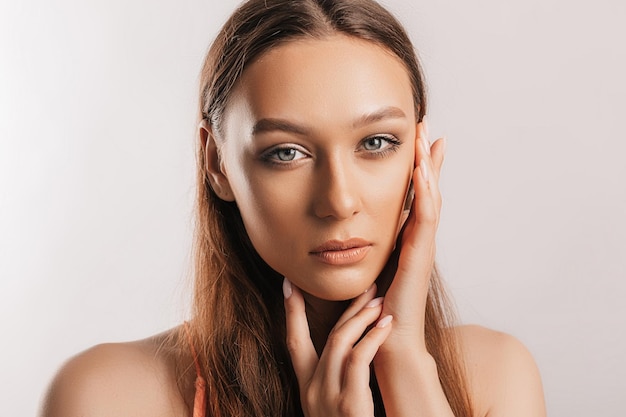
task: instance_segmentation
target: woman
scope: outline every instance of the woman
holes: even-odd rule
[[[426,105],[422,75],[411,44],[400,24],[379,5],[369,0],[251,0],[242,5],[225,24],[207,55],[201,77],[195,287],[193,318],[186,325],[142,341],[97,346],[67,362],[53,382],[44,409],[43,416],[151,415],[156,416],[289,416],[294,415],[317,416],[540,416],[545,414],[540,380],[534,362],[526,350],[512,337],[478,327],[453,327],[453,317],[434,264],[436,231],[441,200],[437,183],[446,145],[443,139],[430,143],[425,119]]]

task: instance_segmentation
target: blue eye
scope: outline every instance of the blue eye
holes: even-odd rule
[[[364,140],[363,147],[367,150],[372,150],[372,151],[381,149],[383,145],[383,139],[379,137],[371,137],[373,138],[368,138]]]
[[[302,151],[292,146],[282,146],[270,150],[260,157],[265,161],[274,164],[280,165],[281,164],[287,164],[307,157],[307,155]]]
[[[284,161],[291,161],[295,159],[297,152],[295,149],[291,148],[286,148],[284,149],[279,149],[275,151],[275,155],[279,160]]]
[[[396,151],[401,144],[399,140],[393,136],[389,135],[376,135],[364,139],[361,143],[361,148],[369,153],[378,156],[385,156],[389,152]]]
[[[382,138],[376,136],[372,138],[365,139],[365,142],[363,142],[363,147],[369,151],[376,151],[383,147],[384,143]]]

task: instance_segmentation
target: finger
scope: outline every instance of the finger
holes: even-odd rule
[[[345,322],[356,314],[368,303],[375,298],[377,288],[375,282],[371,287],[367,289],[364,293],[359,296],[355,298],[351,305],[346,309],[337,322],[334,327],[337,328],[341,327]]]
[[[315,372],[318,362],[318,357],[311,339],[308,322],[306,315],[304,299],[300,290],[295,286],[285,277],[283,282],[283,286],[286,321],[286,343],[301,391],[312,378]]]
[[[430,147],[431,160],[432,160],[434,172],[436,173],[437,177],[439,177],[443,163],[445,155],[446,148],[447,142],[446,137],[441,137],[432,143]]]
[[[430,181],[432,176],[430,167],[425,158],[422,158],[414,174],[414,184],[415,196],[411,213],[411,217],[407,225],[407,230],[403,237],[403,250],[406,244],[415,247],[420,247],[431,241],[434,237],[438,220],[438,212],[434,196],[431,187]],[[415,254],[417,259],[421,258],[420,254]]]
[[[430,143],[428,137],[428,129],[426,117],[425,115],[423,119],[418,125],[416,131],[416,153],[415,166],[417,167],[419,164],[418,153],[424,150],[427,155],[430,151]]]
[[[383,299],[380,297],[370,301],[359,312],[349,319],[339,327],[335,327],[329,335],[323,352],[319,361],[318,368],[323,369],[326,379],[327,386],[331,389],[340,389],[343,379],[343,375],[346,358],[349,356],[352,350],[369,326],[377,320],[382,310],[382,305]]]
[[[430,193],[430,196],[435,205],[435,211],[438,219],[439,209],[441,205],[441,196],[438,183],[441,166],[443,162],[445,147],[445,138],[441,138],[437,140],[431,145],[427,139],[427,129],[426,120],[420,124],[418,131],[416,147],[416,165],[420,170],[421,175],[426,180],[427,189]],[[421,194],[419,198],[425,198]]]
[[[425,138],[427,142],[429,137],[428,116],[424,115],[420,123],[418,123],[418,130],[417,132],[420,138]]]
[[[346,362],[344,374],[344,389],[348,395],[352,392],[362,392],[362,390],[369,388],[370,370],[369,366],[373,360],[381,345],[385,342],[391,331],[393,316],[387,315],[379,320],[376,326],[370,330],[354,348],[351,353]]]
[[[442,201],[441,193],[439,183],[441,173],[441,169],[444,161],[447,143],[447,139],[445,137],[441,137],[434,142],[431,146],[431,155],[432,171],[437,179],[431,183],[431,190],[437,213],[439,214],[441,209]]]
[[[396,278],[400,275],[412,276],[425,276],[432,267],[434,259],[434,240],[439,217],[438,205],[439,195],[437,186],[432,177],[432,165],[424,148],[418,142],[416,157],[419,161],[413,177],[415,196],[411,213],[405,232],[402,237],[402,245]],[[409,296],[416,293],[412,291],[402,291]],[[408,280],[414,283],[415,280]],[[419,137],[418,141],[423,140]]]
[[[436,186],[438,181],[439,173],[438,169],[433,163],[433,159],[435,156],[438,161],[441,156],[440,154],[432,155],[431,150],[432,146],[428,138],[427,128],[427,123],[425,117],[423,122],[419,124],[416,137],[416,142],[415,167],[419,167],[419,166],[423,160],[428,169],[428,176],[427,181],[429,185]],[[435,148],[438,152],[440,144]]]
[[[418,125],[418,129],[417,131],[419,139],[423,140],[422,144],[423,144],[427,154],[432,158],[433,163],[432,172],[438,180],[445,152],[445,137],[438,138],[431,145],[429,134],[428,121],[425,115],[422,120]]]

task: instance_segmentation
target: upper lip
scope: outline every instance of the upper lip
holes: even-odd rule
[[[361,238],[353,238],[346,240],[329,240],[324,243],[313,249],[310,253],[318,253],[328,251],[337,251],[360,247],[370,246],[371,243]]]

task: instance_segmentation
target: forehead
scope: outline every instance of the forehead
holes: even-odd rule
[[[300,39],[288,42],[272,49],[262,55],[245,70],[231,98],[229,107],[241,110],[253,118],[270,117],[284,117],[296,120],[303,119],[313,122],[338,122],[340,118],[351,119],[387,106],[399,107],[408,115],[414,114],[412,89],[408,73],[402,61],[388,50],[374,43],[342,35],[335,35],[321,39]]]

